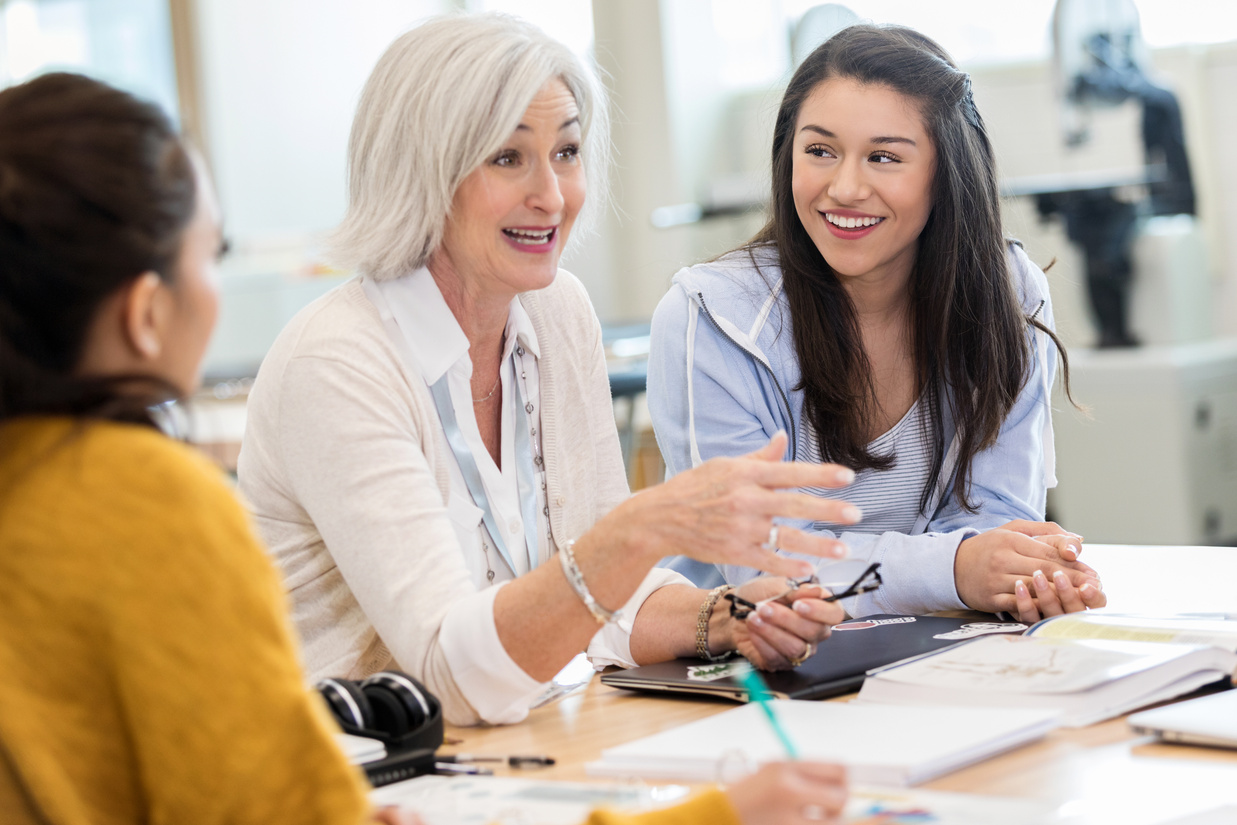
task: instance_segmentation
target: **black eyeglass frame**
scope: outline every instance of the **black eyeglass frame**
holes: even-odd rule
[[[872,564],[861,573],[851,585],[843,591],[826,597],[823,601],[832,602],[874,591],[884,583],[879,571],[881,565],[880,561]]]
[[[733,590],[724,594],[724,598],[730,602],[730,613],[733,618],[745,620],[763,603],[785,597],[799,588],[811,584],[819,584],[819,580],[815,574],[801,580],[790,580],[793,585],[780,595],[758,602],[753,602],[735,594]],[[844,590],[826,597],[823,601],[830,602],[874,591],[884,583],[879,571],[881,563],[877,562],[870,565]]]

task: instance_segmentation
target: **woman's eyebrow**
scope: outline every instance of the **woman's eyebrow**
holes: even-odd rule
[[[916,141],[910,138],[898,136],[878,136],[869,139],[870,143],[883,145],[901,143],[917,146]],[[836,135],[830,131],[822,127],[812,124],[808,124],[801,127],[800,132],[809,131],[820,135],[824,137],[836,139]]]

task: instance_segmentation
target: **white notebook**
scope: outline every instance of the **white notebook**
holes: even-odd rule
[[[769,703],[803,759],[846,764],[853,783],[900,786],[917,784],[1042,737],[1055,723],[1056,713],[1044,710],[892,707],[848,703],[778,700]],[[695,781],[732,781],[768,762],[786,759],[786,754],[758,704],[750,704],[603,751],[601,760],[585,766],[590,775]]]

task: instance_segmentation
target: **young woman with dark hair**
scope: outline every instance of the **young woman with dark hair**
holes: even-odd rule
[[[1044,521],[1046,488],[1055,484],[1049,399],[1058,351],[1045,276],[1002,232],[994,154],[965,73],[931,39],[904,27],[851,26],[812,52],[793,75],[778,112],[773,141],[771,218],[754,240],[712,262],[682,270],[654,316],[648,399],[660,446],[673,474],[715,455],[739,454],[780,429],[790,433],[789,458],[851,465],[859,474],[850,487],[812,492],[861,505],[865,520],[840,535],[857,558],[883,563],[884,587],[846,605],[852,614],[969,608],[1016,613],[1025,620],[1106,603],[1096,572],[1078,560],[1082,538]],[[702,582],[712,574],[739,582],[747,571],[676,564]],[[807,525],[828,535],[836,525]]]

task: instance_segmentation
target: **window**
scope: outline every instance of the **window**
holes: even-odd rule
[[[177,91],[168,0],[0,0],[0,86],[16,83],[48,71],[71,71],[90,75],[160,104],[174,119],[178,110]]]

